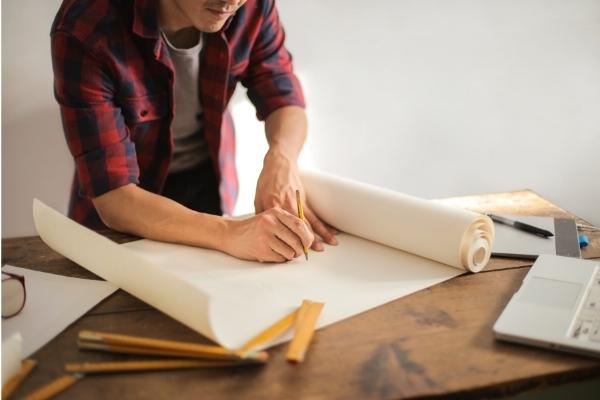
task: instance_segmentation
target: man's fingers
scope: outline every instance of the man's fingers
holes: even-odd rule
[[[264,249],[256,256],[256,260],[262,263],[283,263],[289,261],[286,258],[272,249],[270,248],[266,248],[268,249]]]
[[[306,218],[309,222],[314,232],[322,238],[327,243],[331,245],[337,245],[338,242],[334,234],[308,207],[305,207],[304,212]]]
[[[341,232],[338,229],[326,223],[323,224],[329,229],[329,230],[333,235],[337,235]]]
[[[277,204],[272,208],[267,207],[266,209],[270,214],[272,211],[279,221],[286,227],[288,231],[277,228],[274,233],[280,241],[294,251],[296,256],[303,254],[303,246],[309,247],[316,251],[324,251],[323,241],[328,244],[337,246],[338,242],[335,236],[338,232],[333,228],[325,224],[310,208],[305,205],[304,210],[305,221],[300,220],[297,215],[297,205],[295,196],[291,193],[278,199]],[[289,260],[289,254],[278,246],[276,252]],[[264,204],[254,203],[257,210],[264,208]]]
[[[287,227],[283,222],[282,225],[275,233],[276,237],[279,239],[292,249],[296,253],[291,257],[298,256],[303,254],[303,243],[299,236],[294,232]]]
[[[297,255],[294,249],[284,242],[277,237],[273,237],[269,244],[269,246],[276,255],[278,255],[282,258],[277,257],[272,261],[278,262],[291,261]]]
[[[322,240],[318,235],[314,234],[314,239],[312,244],[311,247],[312,250],[320,252],[324,250],[324,246]],[[309,220],[307,219],[306,218],[305,222],[308,226],[310,230],[310,231],[314,233],[314,230],[311,225]]]
[[[284,210],[281,210],[281,212],[277,214],[278,219],[284,224],[292,235],[296,237],[299,241],[300,246],[298,255],[303,254],[303,246],[310,247],[314,240],[314,236],[310,229],[304,221]],[[288,242],[289,245],[293,244]]]

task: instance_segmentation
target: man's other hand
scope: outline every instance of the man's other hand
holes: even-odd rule
[[[295,191],[299,189],[303,198],[305,219],[311,231],[318,235],[312,243],[311,249],[321,252],[324,248],[322,240],[331,245],[337,245],[338,243],[335,237],[335,231],[324,223],[310,208],[310,204],[306,204],[306,199],[299,174],[296,164],[283,154],[277,151],[270,150],[265,157],[263,168],[258,180],[254,205],[257,214],[275,207],[282,209],[293,215],[297,215],[297,207]]]

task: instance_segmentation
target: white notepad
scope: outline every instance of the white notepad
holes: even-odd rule
[[[569,219],[556,219],[551,217],[529,216],[524,216],[504,214],[497,214],[499,215],[514,220],[529,224],[542,229],[552,232],[555,236],[546,238],[520,230],[514,228],[503,224],[494,222],[495,232],[495,238],[492,251],[492,255],[498,257],[508,257],[532,259],[536,258],[541,254],[559,255],[578,258],[581,258],[578,242],[578,238],[575,220]]]
[[[23,310],[16,316],[2,320],[2,337],[4,340],[18,331],[23,339],[21,357],[26,358],[44,345],[105,298],[117,290],[116,286],[108,282],[96,280],[74,278],[6,265],[1,270],[25,276],[26,300]]]

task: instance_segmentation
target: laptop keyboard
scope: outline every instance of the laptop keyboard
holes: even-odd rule
[[[584,302],[575,317],[571,336],[576,339],[589,341],[600,342],[600,268],[596,268],[592,280],[591,285],[587,291]]]

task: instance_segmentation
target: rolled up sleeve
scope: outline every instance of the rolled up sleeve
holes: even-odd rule
[[[64,32],[58,31],[52,34],[52,56],[54,76],[54,93],[60,107],[64,133],[68,147],[75,161],[76,175],[84,196],[93,198],[129,183],[139,184],[139,170],[135,148],[133,143],[121,109],[114,104],[114,87],[107,69],[95,54],[77,39]]]
[[[284,46],[285,34],[282,26],[273,0],[264,1],[263,19],[258,37],[251,51],[248,72],[241,83],[248,89],[248,96],[257,110],[257,119],[264,120],[270,114],[279,108],[291,105],[305,107],[305,101],[300,83],[293,71],[291,55]]]

